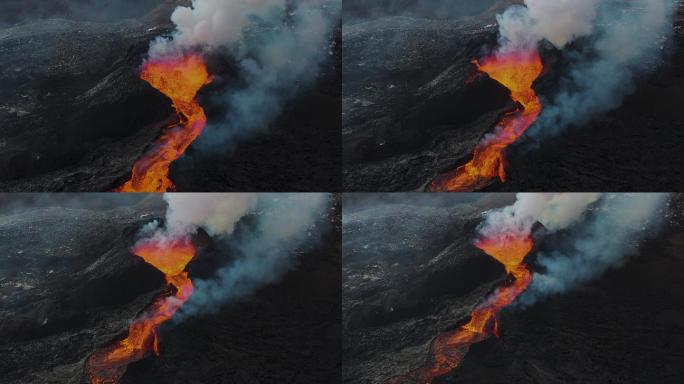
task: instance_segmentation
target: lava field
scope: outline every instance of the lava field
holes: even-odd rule
[[[0,178],[0,191],[29,192],[35,191],[66,192],[112,191],[130,179],[134,166],[171,125],[180,123],[171,100],[139,77],[151,42],[161,36],[170,36],[175,29],[170,17],[176,6],[191,4],[185,0],[111,1],[105,3],[73,0],[49,2],[4,1],[0,6]],[[205,150],[192,145],[170,166],[169,175],[176,191],[335,191],[341,189],[340,97],[341,55],[340,31],[338,27],[329,38],[328,57],[311,85],[299,87],[295,96],[285,103],[276,119],[252,134],[219,149]],[[242,81],[236,62],[228,55],[215,53],[204,58],[213,82],[200,90],[196,98],[207,114],[207,127],[221,123],[228,107],[217,95]],[[259,38],[260,31],[253,28],[252,33]]]
[[[491,132],[503,116],[516,109],[505,87],[480,72],[471,61],[485,57],[497,44],[498,27],[495,16],[517,1],[479,2],[454,14],[430,14],[416,7],[416,1],[380,3],[374,8],[364,8],[361,2],[350,1],[346,8],[343,38],[343,133],[344,191],[423,191],[439,176],[466,164],[473,155],[473,150],[486,134]],[[682,25],[684,18],[684,3],[679,2],[672,37],[666,42],[652,42],[667,47],[662,58],[651,57],[645,65],[658,68],[654,73],[637,76],[634,89],[617,108],[593,116],[585,123],[567,128],[553,137],[537,138],[527,133],[506,149],[506,181],[493,180],[470,190],[492,191],[680,191],[683,185],[681,162],[683,121],[678,109],[679,101],[684,97],[683,56],[684,36]],[[543,42],[540,51],[545,70],[532,86],[543,100],[552,97],[567,69],[563,53]]]
[[[430,359],[431,344],[438,334],[452,332],[467,321],[470,311],[507,280],[503,266],[472,244],[484,212],[511,204],[516,198],[510,194],[491,194],[418,196],[414,194],[364,194],[345,197],[343,234],[343,383],[414,383],[401,375],[416,369]],[[608,383],[678,383],[684,378],[684,340],[681,272],[683,267],[684,205],[681,195],[674,195],[665,222],[658,235],[645,241],[636,254],[595,280],[527,307],[514,305],[501,311],[497,324],[499,335],[472,345],[458,367],[434,379],[432,383]],[[528,262],[533,270],[536,252],[556,249],[566,235],[559,232],[542,240],[532,252]]]
[[[164,218],[165,203],[160,195],[34,195],[3,196],[0,206],[0,341],[0,374],[3,383],[89,383],[85,369],[86,361],[93,352],[123,338],[132,319],[144,312],[153,300],[167,290],[163,274],[129,251],[143,224]],[[318,383],[339,381],[340,359],[340,282],[339,219],[331,212],[330,225],[317,244],[302,251],[298,265],[282,278],[237,301],[217,308],[212,313],[162,325],[158,333],[159,355],[150,353],[144,359],[130,364],[118,383],[198,383],[221,382],[244,383]],[[218,268],[233,257],[227,247],[231,240],[218,240],[200,229],[192,240],[197,249],[197,257],[189,264],[188,273],[192,279],[212,276]],[[244,236],[253,218],[246,216],[237,224],[235,236]]]

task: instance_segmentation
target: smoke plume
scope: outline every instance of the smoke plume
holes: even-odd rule
[[[516,51],[525,50],[536,50],[539,42],[546,39],[560,49],[564,48],[568,43],[576,38],[590,34],[593,30],[593,25],[597,15],[597,8],[598,0],[525,0],[526,7],[520,6],[513,6],[509,8],[501,15],[497,16],[500,33],[500,44],[503,51],[512,50]]]
[[[221,305],[233,302],[252,293],[261,287],[277,282],[286,273],[296,267],[300,255],[307,247],[318,243],[325,221],[326,212],[330,207],[330,196],[326,194],[267,194],[259,195],[255,206],[256,224],[246,235],[242,234],[238,239],[232,239],[231,244],[238,254],[237,258],[217,271],[216,276],[206,280],[195,280],[195,292],[179,313],[178,320],[192,316],[215,312]]]
[[[672,23],[676,2],[672,0],[636,0],[627,2],[588,0],[525,0],[526,7],[514,6],[498,17],[502,50],[526,50],[535,49],[540,41],[547,40],[560,50],[573,41],[584,36],[581,51],[574,50],[563,53],[571,64],[571,68],[561,81],[558,92],[544,102],[544,110],[529,133],[533,138],[557,134],[570,125],[583,124],[592,117],[619,107],[626,96],[632,93],[638,76],[650,73],[657,68],[664,53],[666,43],[672,32]]]
[[[486,212],[484,223],[480,227],[478,232],[485,237],[496,237],[503,234],[514,234],[518,236],[530,236],[534,223],[541,222],[549,232],[557,231],[565,228],[580,220],[587,207],[598,200],[601,195],[597,193],[518,193],[516,202],[512,205],[501,209]]]
[[[178,7],[172,15],[172,20],[176,25],[176,31],[171,38],[159,38],[150,47],[151,58],[169,55],[177,55],[190,49],[201,49],[230,56],[237,62],[242,82],[214,97],[219,104],[226,106],[227,112],[221,121],[209,124],[196,144],[205,150],[222,151],[230,150],[240,141],[267,130],[269,126],[281,113],[286,103],[295,97],[300,90],[310,86],[319,75],[322,65],[332,57],[330,46],[333,29],[340,16],[341,0],[194,0],[191,7]]]
[[[581,284],[599,277],[609,269],[621,266],[629,256],[636,254],[642,241],[649,236],[655,234],[662,224],[668,199],[668,194],[610,194],[604,197],[592,216],[575,231],[571,245],[565,249],[538,255],[537,262],[545,271],[534,273],[532,284],[520,299],[523,305],[529,305],[548,296],[563,293]]]

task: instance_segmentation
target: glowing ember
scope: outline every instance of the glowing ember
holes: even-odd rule
[[[529,285],[532,279],[531,273],[523,263],[526,255],[531,251],[533,244],[530,236],[503,235],[498,237],[481,239],[475,245],[503,264],[512,279],[504,286],[499,288],[484,302],[478,306],[472,311],[470,321],[456,330],[442,333],[433,340],[431,351],[434,358],[423,366],[391,381],[391,383],[431,383],[434,378],[448,373],[459,366],[472,344],[482,341],[494,335],[499,336],[497,320],[497,316],[500,311],[511,304]]]
[[[179,124],[170,126],[135,164],[132,171],[132,178],[114,191],[119,192],[161,192],[172,191],[176,188],[169,178],[169,168],[172,163],[183,155],[186,150],[201,134],[206,124],[206,116],[203,109],[195,99],[197,92],[205,85],[211,81],[207,69],[201,56],[194,54],[190,54],[180,58],[162,59],[145,62],[141,74],[141,78],[170,98],[180,120]]]
[[[509,89],[513,100],[521,105],[522,109],[508,114],[499,122],[493,134],[488,136],[478,144],[474,151],[473,158],[466,164],[453,171],[439,176],[429,185],[427,189],[434,192],[459,191],[473,191],[483,188],[493,179],[498,176],[502,182],[506,180],[505,164],[505,149],[517,140],[538,117],[542,109],[541,103],[532,87],[533,82],[538,78],[544,68],[538,52],[513,52],[515,53],[496,54],[483,60],[483,63],[474,62],[480,70]]]
[[[159,355],[158,342],[158,327],[163,323],[169,320],[193,293],[193,284],[184,269],[194,257],[195,249],[189,238],[183,237],[166,243],[147,241],[143,241],[134,247],[133,252],[150,264],[164,273],[168,284],[173,288],[174,294],[170,291],[157,298],[146,311],[131,323],[128,330],[128,337],[112,345],[96,351],[88,358],[85,369],[91,384],[115,384],[125,372],[128,365],[145,357],[152,351]]]

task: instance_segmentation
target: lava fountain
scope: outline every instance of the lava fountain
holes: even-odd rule
[[[496,53],[486,58],[481,62],[473,61],[478,69],[510,90],[511,98],[522,107],[517,110],[506,114],[497,125],[495,132],[485,137],[475,148],[472,159],[467,163],[450,172],[440,175],[429,184],[426,190],[434,192],[459,192],[474,191],[485,187],[490,181],[498,176],[503,183],[506,179],[505,164],[506,166],[505,151],[507,147],[517,141],[520,136],[532,125],[542,111],[542,104],[531,85],[542,74],[543,66],[539,53],[534,50],[524,52]]]
[[[419,368],[392,380],[391,384],[412,383],[431,383],[434,378],[448,373],[460,365],[471,345],[485,340],[493,335],[499,336],[497,316],[500,311],[511,304],[531,284],[532,276],[524,261],[527,254],[532,250],[533,242],[530,234],[515,234],[506,234],[490,238],[481,238],[474,244],[480,249],[504,265],[508,278],[504,285],[498,288],[482,303],[472,311],[469,322],[455,330],[439,334],[433,341],[431,347],[432,356],[429,362]]]
[[[141,360],[153,352],[159,356],[158,335],[158,329],[160,325],[169,320],[193,293],[193,285],[185,269],[187,265],[195,256],[195,248],[189,237],[182,237],[167,241],[142,240],[131,250],[140,257],[163,273],[169,286],[168,290],[155,300],[147,310],[130,324],[127,337],[111,345],[96,351],[87,359],[85,370],[91,384],[116,384],[124,373],[130,363]]]
[[[167,127],[163,134],[150,146],[146,152],[134,165],[130,179],[113,191],[120,192],[164,192],[176,190],[169,176],[170,165],[184,154],[187,148],[199,137],[206,125],[206,116],[203,109],[196,100],[196,95],[200,89],[211,81],[203,58],[197,54],[188,54],[181,57],[154,59],[146,62],[143,66],[141,74],[142,79],[171,99],[180,121]]]

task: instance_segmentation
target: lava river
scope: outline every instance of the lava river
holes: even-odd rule
[[[158,338],[158,329],[161,324],[169,320],[193,293],[193,285],[185,269],[187,265],[195,256],[195,249],[189,237],[181,237],[173,240],[158,242],[150,240],[143,240],[136,245],[132,251],[164,274],[169,287],[168,291],[156,299],[145,312],[132,321],[128,329],[128,336],[124,339],[94,352],[87,360],[85,370],[91,384],[114,384],[118,382],[130,363],[141,360],[153,352],[159,355]]]
[[[510,90],[512,99],[521,105],[519,109],[504,116],[495,129],[494,133],[488,135],[475,147],[472,159],[467,163],[450,172],[441,175],[436,178],[428,185],[427,190],[434,192],[462,192],[473,191],[483,188],[493,179],[498,177],[502,182],[506,180],[505,165],[506,167],[505,151],[507,147],[517,141],[520,136],[532,125],[542,111],[542,105],[534,90],[532,85],[542,72],[543,66],[539,53],[535,51],[525,52],[497,53],[479,62],[474,62],[478,69]]]
[[[498,313],[504,308],[510,305],[528,287],[532,280],[531,274],[524,262],[526,256],[532,250],[533,242],[530,235],[508,234],[492,238],[483,238],[478,240],[475,245],[504,265],[508,278],[505,284],[497,289],[482,303],[472,311],[469,322],[455,330],[439,334],[433,341],[431,347],[431,358],[424,366],[391,380],[390,384],[398,384],[409,383],[416,384],[431,383],[434,378],[447,374],[459,366],[472,344],[480,342],[494,335],[499,336],[497,318]]]
[[[159,138],[148,148],[146,152],[134,165],[130,179],[113,191],[120,192],[165,192],[175,190],[175,186],[169,177],[170,165],[182,156],[188,147],[199,137],[206,125],[206,116],[203,109],[196,100],[196,95],[200,89],[211,81],[206,66],[202,57],[196,54],[189,54],[179,58],[169,58],[155,59],[145,62],[140,77],[171,99],[180,121],[169,126]]]

